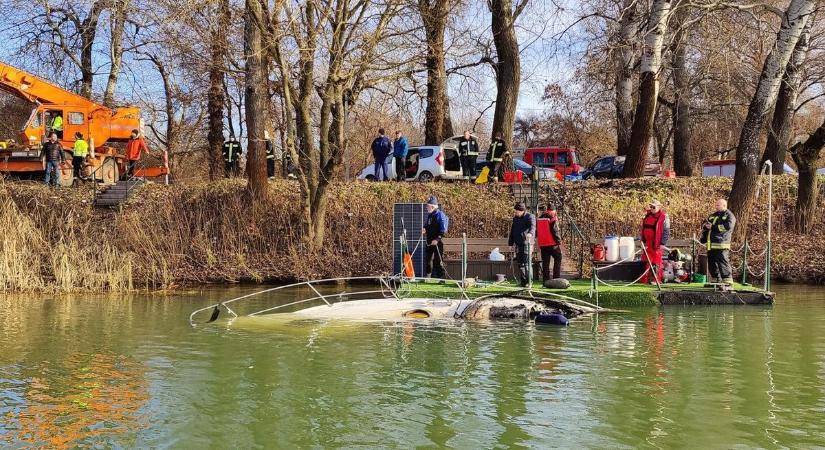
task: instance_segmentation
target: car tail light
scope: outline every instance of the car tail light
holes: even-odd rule
[[[438,154],[435,159],[438,165],[443,167],[444,165],[444,155],[443,150],[440,150]]]

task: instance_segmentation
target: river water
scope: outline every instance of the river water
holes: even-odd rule
[[[0,299],[0,448],[318,448],[341,447],[382,448],[439,447],[463,448],[634,447],[810,447],[825,444],[825,288],[779,286],[777,304],[772,307],[668,307],[641,309],[578,320],[566,329],[520,323],[420,323],[299,324],[265,330],[188,325],[189,311],[246,292],[253,288],[217,289],[169,296],[95,297],[8,296]]]

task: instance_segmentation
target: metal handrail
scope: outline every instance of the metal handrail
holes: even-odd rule
[[[191,313],[189,319],[191,325],[195,325],[193,321],[194,316],[200,313],[208,310],[226,306],[231,303],[257,296],[263,294],[290,288],[333,282],[344,281],[362,281],[367,280],[378,281],[384,286],[389,288],[384,276],[365,276],[363,277],[341,277],[318,280],[309,280],[266,289],[237,297],[204,307],[196,310]],[[334,296],[339,294],[332,294],[329,296]]]

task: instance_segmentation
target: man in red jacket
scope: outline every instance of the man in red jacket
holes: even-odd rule
[[[126,146],[127,170],[124,179],[128,179],[133,176],[135,167],[137,166],[143,152],[149,153],[149,151],[144,139],[140,134],[139,130],[135,129],[131,132],[131,136]]]
[[[646,214],[641,223],[641,241],[644,248],[641,257],[644,267],[645,272],[641,279],[641,283],[649,283],[650,265],[655,269],[654,277],[661,282],[663,274],[662,265],[662,247],[666,245],[670,234],[670,221],[668,215],[663,211],[661,203],[657,200],[653,200],[648,206]]]
[[[561,278],[561,272],[562,254],[560,246],[560,235],[558,222],[556,212],[553,206],[543,206],[539,208],[541,212],[536,224],[537,243],[540,249],[542,264],[542,269],[543,281],[546,282],[551,279],[550,274],[549,265],[551,256],[553,259],[553,279]]]

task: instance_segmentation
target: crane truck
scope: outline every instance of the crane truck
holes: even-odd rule
[[[63,123],[62,135],[58,138],[66,153],[67,161],[71,161],[71,150],[73,146],[75,133],[80,131],[89,143],[90,150],[84,171],[84,175],[93,177],[104,184],[116,183],[121,173],[125,173],[125,156],[113,144],[127,142],[133,129],[143,130],[139,107],[130,106],[113,109],[97,103],[24,71],[0,62],[0,90],[17,97],[27,103],[32,109],[17,135],[0,142],[0,173],[28,173],[44,171],[40,150],[53,119],[59,116]],[[168,174],[168,164],[164,156],[163,167],[144,167],[137,170],[135,176],[154,177]],[[61,168],[61,185],[70,186],[73,182],[73,169],[67,165]],[[0,109],[0,120],[7,120],[6,116]]]

